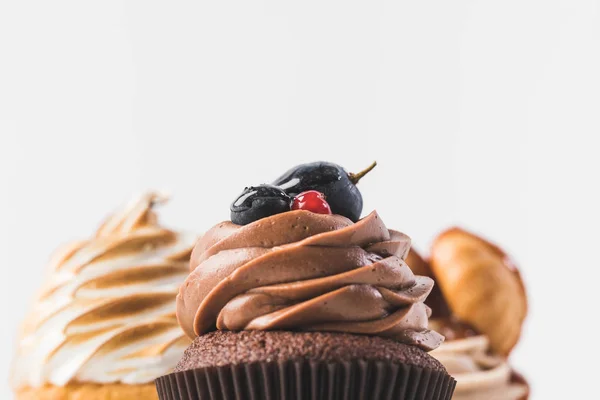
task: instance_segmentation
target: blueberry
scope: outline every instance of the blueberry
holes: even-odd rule
[[[362,196],[356,185],[363,176],[375,167],[376,163],[374,163],[362,172],[355,174],[347,173],[344,168],[336,164],[328,162],[314,162],[296,166],[288,171],[272,183],[283,190],[292,197],[302,192],[309,190],[315,190],[324,194],[330,206],[333,213],[345,216],[355,222],[360,218],[363,206],[363,201]]]
[[[273,185],[263,184],[263,185],[252,187],[247,187],[237,199],[230,205],[231,217],[231,221],[236,224],[241,225],[245,225],[266,217],[280,213],[290,211],[292,198],[281,189]]]

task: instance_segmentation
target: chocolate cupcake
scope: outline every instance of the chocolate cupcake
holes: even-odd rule
[[[387,229],[376,211],[355,223],[344,215],[335,215],[337,204],[330,208],[324,196],[302,193],[282,212],[279,201],[276,214],[265,216],[265,201],[259,202],[262,208],[258,219],[246,218],[246,225],[223,222],[210,229],[197,243],[191,258],[191,273],[180,290],[177,303],[177,317],[185,333],[194,340],[172,374],[156,379],[160,399],[359,399],[450,399],[456,383],[440,363],[426,353],[440,345],[444,337],[428,328],[429,308],[423,303],[433,286],[432,278],[415,276],[404,261],[410,247],[410,239],[402,233]],[[262,193],[274,194],[273,189]]]

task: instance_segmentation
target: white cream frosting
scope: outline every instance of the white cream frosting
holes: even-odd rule
[[[189,344],[177,322],[175,299],[180,285],[188,274],[189,258],[196,239],[195,235],[181,234],[159,227],[152,207],[167,200],[162,196],[150,193],[140,197],[112,216],[103,224],[91,240],[70,244],[57,253],[50,262],[48,280],[23,327],[13,368],[12,383],[15,388],[49,385],[62,386],[72,382],[116,383],[137,384],[146,383],[171,371]]]
[[[489,341],[487,337],[482,335],[461,339],[446,341],[437,349],[429,354],[438,359],[446,368],[449,374],[456,379],[457,385],[453,396],[453,400],[518,400],[527,394],[528,388],[525,384],[511,382],[512,371],[506,360],[502,357],[489,354]]]

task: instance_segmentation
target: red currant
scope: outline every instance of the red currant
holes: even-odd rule
[[[332,214],[331,209],[325,198],[324,194],[315,190],[311,190],[300,193],[293,199],[292,206],[292,210],[303,210],[310,211],[315,213],[324,214]]]

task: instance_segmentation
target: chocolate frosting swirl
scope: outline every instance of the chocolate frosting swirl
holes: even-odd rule
[[[431,311],[423,302],[433,287],[433,280],[427,277],[415,276],[404,261],[410,247],[410,238],[400,232],[388,230],[376,212],[355,223],[342,216],[317,214],[305,211],[292,211],[265,218],[245,226],[224,222],[213,227],[196,244],[191,261],[192,272],[180,289],[177,301],[177,317],[186,334],[192,338],[213,330],[294,330],[343,332],[387,337],[428,350],[438,347],[444,339],[441,335],[428,329],[428,321]]]

